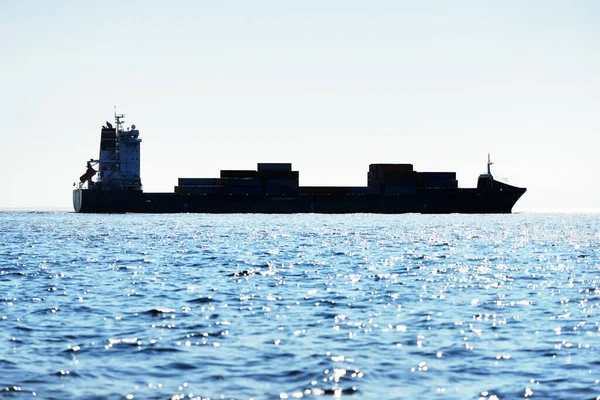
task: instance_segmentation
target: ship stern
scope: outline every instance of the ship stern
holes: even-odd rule
[[[82,194],[83,189],[78,188],[73,190],[73,207],[75,212],[78,213],[82,212],[83,196],[83,192]]]

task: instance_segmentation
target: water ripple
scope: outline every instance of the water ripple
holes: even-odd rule
[[[335,216],[309,215],[91,215],[14,212],[0,214],[0,391],[0,397],[81,398],[311,398],[316,396],[370,398],[595,398],[600,391],[597,345],[600,327],[596,317],[600,303],[600,217],[596,215],[510,215],[386,216],[364,215]]]

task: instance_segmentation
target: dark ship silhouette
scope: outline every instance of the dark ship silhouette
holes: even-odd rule
[[[379,213],[383,214],[414,213],[440,214],[445,213],[510,213],[515,203],[527,190],[494,180],[490,170],[491,163],[488,156],[487,173],[479,175],[477,188],[459,188],[455,172],[416,172],[411,164],[370,164],[368,174],[368,185],[364,187],[332,186],[299,186],[299,172],[292,170],[291,163],[258,163],[256,170],[221,170],[219,178],[179,178],[173,193],[143,193],[140,173],[140,143],[139,132],[134,125],[125,129],[122,115],[115,114],[115,127],[108,122],[102,127],[99,159],[87,161],[87,170],[81,177],[73,192],[73,204],[76,212],[85,213],[328,213]]]

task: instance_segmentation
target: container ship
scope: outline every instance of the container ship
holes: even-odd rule
[[[102,127],[99,158],[87,161],[87,170],[79,179],[73,192],[74,210],[79,213],[328,213],[374,213],[387,214],[410,213],[438,214],[457,213],[511,213],[514,205],[527,190],[495,180],[490,171],[491,163],[488,156],[487,172],[479,176],[476,188],[459,188],[455,172],[416,172],[411,164],[370,164],[367,176],[367,186],[299,186],[299,171],[293,171],[291,163],[258,163],[255,170],[221,170],[219,178],[179,178],[173,192],[163,193],[145,193],[142,189],[140,170],[140,134],[135,125],[125,128],[124,115],[115,113],[115,125],[108,122]]]

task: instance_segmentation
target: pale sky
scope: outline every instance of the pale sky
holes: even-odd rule
[[[475,187],[478,175],[485,171],[488,152],[492,154],[494,175],[529,189],[513,211],[600,210],[599,157],[600,95],[600,1],[488,1],[310,0],[128,1],[0,0],[0,207],[72,207],[71,186],[85,170],[86,160],[98,157],[101,124],[113,120],[113,105],[140,129],[142,140],[142,180],[145,191],[172,192],[178,177],[217,177],[220,169],[253,169],[257,162],[291,162],[300,173],[300,185],[365,185],[369,163],[412,163],[418,171],[457,171],[460,187]]]

